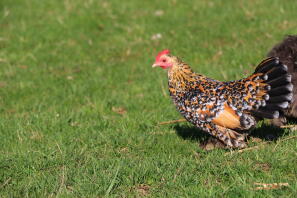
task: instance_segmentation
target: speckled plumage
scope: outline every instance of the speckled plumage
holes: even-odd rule
[[[168,54],[166,56],[175,63],[168,71],[168,82],[170,95],[179,112],[190,122],[200,129],[208,133],[222,141],[230,148],[242,148],[246,147],[245,139],[246,134],[241,131],[250,129],[255,126],[256,122],[255,116],[270,118],[278,117],[278,110],[287,107],[291,92],[290,76],[286,72],[286,67],[281,64],[276,58],[269,58],[260,63],[256,69],[255,73],[248,77],[240,80],[225,82],[221,82],[196,73],[185,63],[178,58]],[[280,101],[274,102],[270,102],[279,92],[282,96]],[[283,84],[287,87],[289,87],[287,91],[277,91],[281,84]],[[285,78],[286,83],[275,83],[279,77]],[[265,108],[270,105],[271,108]]]

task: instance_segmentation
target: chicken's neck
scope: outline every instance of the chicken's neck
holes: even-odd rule
[[[168,70],[168,79],[169,89],[171,93],[176,92],[186,92],[192,90],[196,87],[199,86],[201,79],[202,81],[205,77],[202,75],[194,73],[192,69],[186,63],[180,62],[179,62],[177,66],[175,66]]]

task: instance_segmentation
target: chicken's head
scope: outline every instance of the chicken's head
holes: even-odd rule
[[[160,67],[164,69],[168,69],[172,67],[174,64],[174,60],[172,56],[171,57],[170,52],[167,48],[166,50],[164,50],[158,53],[158,55],[156,57],[155,63],[151,66],[154,67]]]

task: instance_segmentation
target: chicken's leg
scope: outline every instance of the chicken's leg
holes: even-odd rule
[[[212,123],[208,123],[204,125],[207,129],[206,131],[207,131],[213,136],[219,139],[220,140],[230,148],[243,148],[247,147],[247,145],[245,141],[246,137],[246,134],[242,134],[228,128],[223,127]]]

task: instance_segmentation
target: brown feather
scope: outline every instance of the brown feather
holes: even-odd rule
[[[225,103],[225,108],[216,118],[212,120],[213,123],[223,127],[232,129],[239,128],[240,128],[240,120],[238,115],[236,115],[235,111],[226,104]]]

